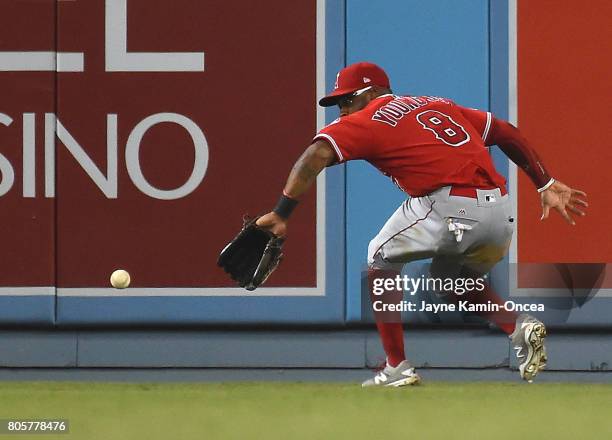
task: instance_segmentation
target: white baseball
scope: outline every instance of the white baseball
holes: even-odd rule
[[[113,272],[110,277],[110,282],[113,287],[119,289],[123,289],[129,286],[131,280],[130,275],[127,271],[122,269],[118,269]]]

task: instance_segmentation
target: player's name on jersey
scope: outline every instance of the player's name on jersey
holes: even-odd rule
[[[428,104],[428,103],[438,101],[447,102],[444,98],[429,96],[418,97],[406,96],[396,96],[393,100],[384,105],[374,113],[371,119],[375,121],[384,123],[389,125],[395,127],[400,120],[406,115],[415,110]]]
[[[501,304],[494,303],[490,301],[486,303],[472,303],[469,301],[460,301],[456,304],[452,303],[442,304],[434,304],[423,301],[418,302],[408,301],[402,301],[398,303],[388,303],[382,300],[372,302],[373,311],[378,312],[431,312],[435,313],[446,312],[496,312],[503,311],[528,312],[539,312],[545,310],[544,305],[540,303],[524,304],[514,302],[509,300]]]

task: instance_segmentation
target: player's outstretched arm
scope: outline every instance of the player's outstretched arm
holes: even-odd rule
[[[569,187],[561,182],[551,178],[538,154],[529,144],[516,127],[505,121],[493,117],[490,134],[487,139],[487,145],[495,144],[519,167],[529,176],[541,195],[542,213],[541,220],[547,219],[551,208],[555,209],[570,225],[575,225],[574,219],[569,215],[568,211],[576,215],[585,216],[583,209],[589,206],[587,202],[580,197],[586,197],[586,193]]]
[[[576,225],[574,220],[567,211],[569,211],[576,215],[582,216],[586,215],[582,209],[588,207],[588,203],[580,197],[587,197],[585,192],[571,188],[559,181],[555,181],[552,185],[541,193],[542,215],[541,220],[548,218],[550,209],[556,209],[565,220],[572,225]]]
[[[287,233],[287,226],[288,216],[300,197],[312,186],[320,172],[326,167],[335,163],[336,157],[332,148],[326,141],[318,140],[310,145],[295,163],[288,178],[280,201],[276,208],[272,211],[260,217],[257,221],[257,225],[272,232],[279,237],[284,237]],[[290,208],[287,214],[287,207]]]

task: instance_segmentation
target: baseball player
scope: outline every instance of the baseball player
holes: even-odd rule
[[[571,225],[576,224],[570,213],[583,217],[586,204],[584,192],[571,188],[550,176],[538,155],[515,127],[487,112],[462,107],[447,99],[430,96],[399,96],[392,93],[387,75],[378,65],[361,61],[338,72],[334,90],[318,102],[325,107],[336,105],[340,108],[340,117],[319,131],[309,146],[293,166],[277,206],[257,221],[257,225],[283,238],[287,233],[288,218],[302,196],[325,167],[356,159],[366,160],[387,176],[409,196],[399,207],[368,245],[369,283],[378,278],[393,278],[410,261],[432,258],[431,272],[433,276],[475,278],[486,274],[507,252],[514,227],[504,178],[495,170],[487,146],[496,145],[530,177],[541,197],[543,221],[553,208]],[[525,313],[517,317],[512,311],[484,314],[510,335],[517,352],[521,377],[530,382],[545,365],[546,355],[544,344],[546,329],[543,323]],[[377,327],[386,355],[386,365],[376,376],[364,382],[362,386],[400,386],[418,383],[421,379],[405,357],[402,325],[399,313],[375,313]],[[470,296],[470,300],[501,302],[488,286],[485,292]],[[398,302],[402,295],[391,300]]]

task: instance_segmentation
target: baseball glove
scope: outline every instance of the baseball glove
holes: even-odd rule
[[[237,281],[240,286],[250,291],[254,290],[263,283],[276,268],[283,257],[282,250],[283,239],[276,236],[272,233],[257,226],[256,222],[259,217],[249,219],[245,217],[242,229],[237,235],[220,253],[217,264],[227,272],[233,280]]]

